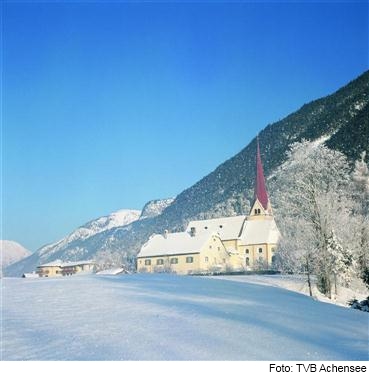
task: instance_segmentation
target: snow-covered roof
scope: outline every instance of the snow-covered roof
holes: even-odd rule
[[[225,217],[213,219],[192,221],[188,225],[186,231],[190,232],[193,226],[196,230],[196,234],[206,233],[210,233],[214,232],[218,233],[221,239],[224,240],[236,239],[239,238],[243,224],[246,218],[245,216],[241,215],[242,216]]]
[[[82,265],[90,264],[94,264],[94,262],[90,261],[83,261],[67,262],[63,262],[60,260],[56,260],[54,261],[37,266],[40,267],[68,267]]]
[[[270,243],[277,243],[280,237],[280,233],[275,222],[274,217],[269,220],[246,220],[244,226],[241,236],[241,242],[245,245],[255,244]]]
[[[38,267],[61,267],[62,263],[62,261],[60,260],[57,260],[47,263],[39,265]]]
[[[99,275],[117,275],[125,272],[125,269],[120,267],[118,268],[113,268],[100,271],[95,274]]]
[[[180,232],[176,233],[169,233],[165,236],[161,234],[154,234],[142,247],[137,257],[171,255],[193,253],[199,253],[204,245],[214,233],[210,232],[200,233],[193,236],[186,232]]]

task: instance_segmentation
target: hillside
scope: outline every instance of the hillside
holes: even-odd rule
[[[174,199],[159,199],[148,202],[144,207],[142,211],[124,209],[114,212],[109,215],[98,218],[83,225],[62,239],[54,243],[43,246],[28,258],[13,265],[6,270],[5,274],[11,276],[19,276],[26,271],[32,271],[40,264],[59,259],[66,261],[84,260],[94,258],[98,253],[109,252],[122,252],[122,245],[120,241],[115,241],[115,239],[132,230],[132,223],[147,218],[152,218],[160,214]],[[125,263],[134,262],[133,258],[135,254],[126,251],[121,262]]]
[[[18,243],[14,241],[4,240],[0,240],[0,248],[1,252],[0,261],[0,275],[2,270],[2,269],[27,257],[31,254],[31,252]]]
[[[91,246],[90,239],[106,231],[113,230],[118,227],[121,228],[126,227],[134,221],[139,219],[142,211],[122,209],[105,216],[92,220],[78,228],[74,231],[62,239],[54,243],[43,246],[30,256],[22,261],[15,264],[10,268],[12,270],[9,274],[9,269],[5,271],[6,275],[13,275],[18,276],[26,271],[34,271],[37,265],[53,260],[58,259],[69,261],[90,259],[92,255],[90,250]],[[86,247],[86,243],[90,244]]]
[[[241,214],[247,213],[253,193],[255,162],[256,139],[255,139],[236,155],[222,164],[212,172],[195,184],[178,195],[173,202],[163,209],[162,213],[156,216],[146,215],[126,226],[111,228],[90,237],[84,242],[84,249],[92,254],[102,248],[124,253],[124,258],[133,268],[132,259],[152,233],[160,233],[167,229],[171,231],[183,230],[189,220]],[[333,94],[304,105],[298,110],[280,121],[269,125],[259,133],[260,146],[264,167],[264,171],[267,178],[286,160],[286,152],[292,143],[304,139],[312,141],[324,138],[327,146],[341,151],[346,154],[352,163],[358,158],[362,151],[367,151],[366,160],[369,161],[369,72],[366,72]],[[25,270],[30,271],[40,259],[41,255],[45,255],[44,260],[72,258],[75,254],[63,252],[47,254],[38,251],[31,262],[21,262],[8,268],[7,274],[16,276]]]
[[[319,302],[301,294],[274,287],[243,282],[197,277],[182,277],[168,274],[152,275],[135,274],[123,276],[93,276],[52,279],[4,279],[2,314],[2,337],[1,356],[3,360],[183,360],[313,360],[368,360],[368,313]],[[83,295],[83,301],[73,304],[73,319],[71,319],[70,301],[80,301]],[[27,301],[26,309],[23,301]]]

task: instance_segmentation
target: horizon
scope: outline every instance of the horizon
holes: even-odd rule
[[[32,252],[45,245],[57,241],[88,221],[122,209],[141,209],[148,201],[176,196],[242,150],[262,129],[294,112],[307,103],[333,93],[368,70],[367,3],[224,3],[218,2],[186,3],[18,3],[4,2],[2,6],[3,13],[2,126],[3,152],[3,225],[1,238],[17,242]]]

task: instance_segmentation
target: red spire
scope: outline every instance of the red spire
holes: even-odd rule
[[[255,192],[255,198],[256,200],[257,198],[264,208],[266,210],[268,206],[268,201],[269,201],[267,192],[266,190],[265,181],[261,159],[258,138],[257,139],[257,146],[256,167],[256,171]]]

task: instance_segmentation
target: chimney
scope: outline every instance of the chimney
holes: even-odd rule
[[[196,234],[196,228],[195,227],[191,227],[190,229],[190,233],[191,237],[194,237]]]
[[[166,240],[168,235],[168,230],[164,230],[164,234],[163,235]]]

